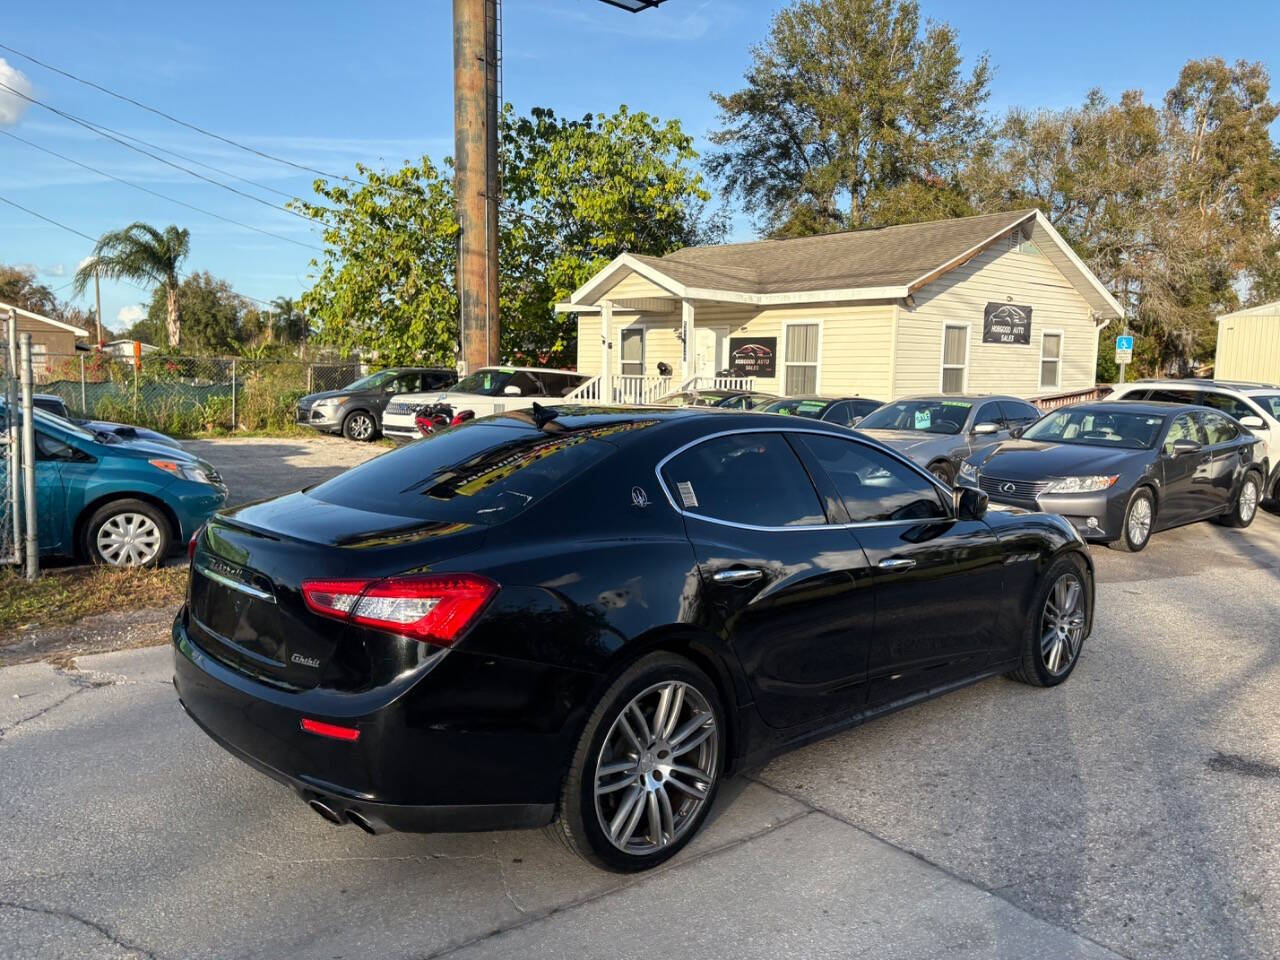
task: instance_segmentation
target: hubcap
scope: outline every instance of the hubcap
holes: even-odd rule
[[[161,542],[161,533],[154,521],[144,514],[127,512],[111,516],[99,529],[95,543],[100,555],[108,564],[118,566],[134,566],[149,563],[157,557]]]
[[[351,422],[351,433],[354,439],[365,440],[372,434],[373,426],[372,420],[368,417],[364,415],[356,415]]]
[[[1239,514],[1241,520],[1247,522],[1251,520],[1256,510],[1258,499],[1258,489],[1256,483],[1251,479],[1245,482],[1240,495]]]
[[[716,776],[719,733],[709,702],[695,687],[681,681],[668,681],[650,687],[631,700],[615,719],[602,745],[595,772],[595,804],[599,825],[614,846],[625,853],[646,856],[680,839],[692,826],[709,795]]]
[[[1130,540],[1135,545],[1144,543],[1150,533],[1152,516],[1151,502],[1145,497],[1141,497],[1133,503],[1128,522],[1128,532]]]
[[[1041,626],[1041,647],[1043,664],[1050,674],[1059,675],[1069,669],[1078,655],[1083,638],[1085,623],[1085,614],[1083,592],[1079,579],[1074,574],[1064,574],[1056,581],[1045,602]]]

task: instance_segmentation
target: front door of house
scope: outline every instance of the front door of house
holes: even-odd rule
[[[724,364],[725,344],[728,333],[728,327],[695,326],[694,375],[700,378],[714,378]]]

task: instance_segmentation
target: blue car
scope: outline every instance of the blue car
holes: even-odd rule
[[[212,465],[184,450],[142,440],[127,441],[111,433],[89,431],[70,421],[38,409],[34,411],[36,448],[36,498],[40,554],[64,555],[112,566],[154,565],[163,560],[175,544],[183,544],[225,502],[228,490]],[[0,459],[0,491],[8,495],[8,461]]]

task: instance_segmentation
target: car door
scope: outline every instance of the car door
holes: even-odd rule
[[[1193,412],[1189,411],[1173,416],[1161,445],[1161,463],[1162,489],[1156,522],[1159,528],[1185,522],[1203,515],[1205,499],[1200,489],[1208,477],[1208,466],[1212,458],[1204,449],[1205,439]],[[1178,440],[1189,440],[1201,445],[1198,449],[1179,452],[1173,448]]]
[[[810,477],[782,432],[750,430],[713,436],[680,449],[659,467],[670,500],[682,514],[696,558],[700,587],[699,620],[724,638],[741,662],[762,720],[774,728],[797,728],[863,704],[865,656],[856,652],[871,640],[875,612],[867,559],[845,528],[831,525]]]
[[[1236,477],[1243,459],[1249,458],[1249,450],[1236,442],[1240,434],[1240,429],[1224,415],[1212,410],[1206,410],[1197,415],[1202,432],[1205,438],[1205,452],[1210,458],[1208,468],[1209,474],[1199,491],[1204,496],[1204,512],[1225,512],[1230,505]]]
[[[62,465],[76,460],[76,451],[60,439],[38,428],[35,432],[36,450],[35,466],[37,525],[39,546],[42,553],[67,552],[71,546],[69,542],[70,533],[66,515],[66,489]]]
[[[876,600],[875,629],[867,653],[868,706],[889,703],[975,673],[987,660],[1003,587],[1004,552],[996,535],[985,522],[956,520],[949,494],[918,468],[862,440],[806,433],[801,440],[822,472],[832,482],[849,517],[849,534],[862,548],[870,565]]]

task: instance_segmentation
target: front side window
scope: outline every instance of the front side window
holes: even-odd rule
[[[1245,416],[1256,415],[1256,411],[1251,408],[1246,402],[1236,397],[1227,394],[1210,391],[1206,391],[1201,394],[1201,402],[1204,406],[1227,413],[1237,420]]]
[[[717,437],[695,445],[669,461],[662,470],[664,482],[677,506],[686,512],[717,520],[752,526],[781,527],[823,524],[826,519],[816,492],[804,468],[786,440],[779,433],[746,433]]]
[[[833,405],[823,416],[822,419],[829,422],[844,426],[850,426],[853,415],[849,402],[841,402]]]
[[[378,389],[388,384],[396,377],[396,372],[389,370],[385,370],[374,373],[348,384],[343,390],[354,392],[370,391]]]
[[[1152,402],[1160,402],[1184,404],[1199,404],[1199,394],[1193,390],[1152,389],[1146,399]],[[1128,394],[1124,399],[1133,399]]]
[[[1004,416],[999,402],[987,402],[980,407],[975,416],[975,426],[981,424],[989,423],[998,426],[1003,426],[1004,420]]]
[[[851,440],[814,434],[796,435],[812,453],[837,489],[852,521],[863,522],[941,519],[948,516],[936,486],[912,468],[876,450]]]
[[[642,376],[644,372],[644,327],[631,327],[622,329],[621,336],[620,372],[622,376]]]
[[[1164,443],[1164,451],[1168,454],[1174,453],[1174,444],[1180,440],[1189,440],[1204,445],[1205,438],[1192,415],[1188,413],[1179,415],[1173,418]]]
[[[786,326],[786,336],[784,360],[784,392],[791,396],[817,393],[819,324],[790,324]]]
[[[501,394],[506,384],[510,382],[515,372],[513,369],[487,368],[477,371],[463,378],[451,389],[455,392],[491,396]]]
[[[1041,365],[1040,387],[1055,388],[1060,387],[1060,375],[1062,336],[1057,333],[1043,333],[1042,338]]]
[[[770,403],[759,409],[765,413],[800,416],[812,419],[821,419],[829,401],[820,398],[816,399],[806,399],[784,398]]]
[[[941,386],[942,392],[948,394],[964,393],[968,358],[968,326],[948,325],[944,329]]]
[[[1204,431],[1207,443],[1211,446],[1229,442],[1235,439],[1239,434],[1237,427],[1225,417],[1215,412],[1205,412],[1201,417],[1201,425]]]
[[[1280,419],[1280,393],[1276,394],[1260,395],[1255,395],[1251,398],[1259,404],[1275,418]]]
[[[999,401],[1006,421],[1015,425],[1023,425],[1035,422],[1041,415],[1039,409],[1028,403],[1020,401],[1006,401]]]

